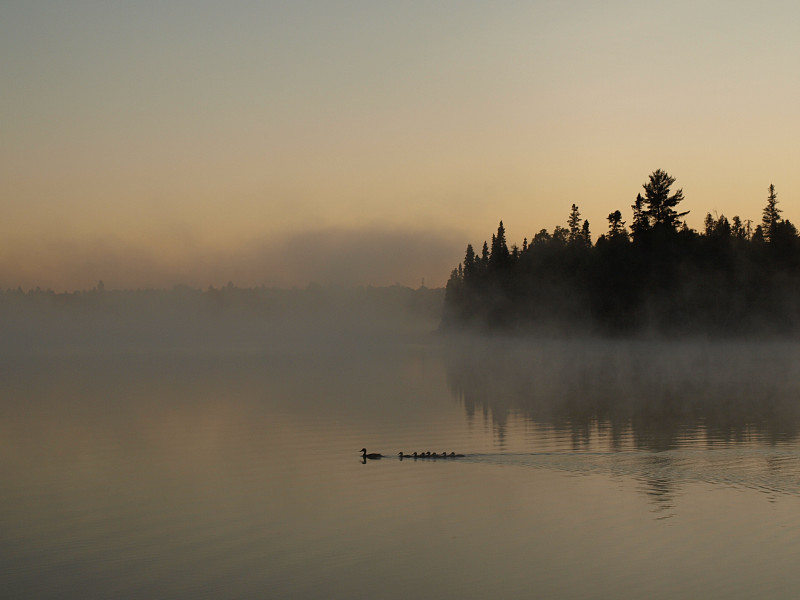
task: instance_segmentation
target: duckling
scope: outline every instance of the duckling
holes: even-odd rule
[[[368,455],[366,448],[362,448],[361,451],[362,455],[362,459],[379,459],[383,458],[383,455],[379,453],[369,453]]]
[[[401,450],[398,454],[399,459],[401,460],[404,458],[413,458],[413,456],[408,454],[404,454]]]

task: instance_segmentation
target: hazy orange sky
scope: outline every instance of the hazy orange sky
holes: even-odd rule
[[[606,229],[606,215],[619,208],[630,221],[630,205],[650,172],[660,167],[674,175],[685,193],[689,224],[700,228],[706,211],[759,220],[770,183],[775,183],[785,217],[800,222],[800,5],[795,1],[662,1],[402,2],[360,1],[214,2],[203,0],[42,2],[9,0],[0,4],[1,121],[0,128],[0,287],[88,288],[102,278],[108,288],[225,285],[303,286],[310,283],[442,285],[468,243],[482,244],[503,218],[510,243],[565,222],[571,203],[577,203],[596,237]]]

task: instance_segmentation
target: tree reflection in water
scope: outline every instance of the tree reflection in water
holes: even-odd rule
[[[754,435],[766,443],[796,439],[800,420],[800,387],[797,364],[800,353],[800,344],[777,342],[736,343],[667,341],[564,341],[493,338],[450,344],[446,352],[448,384],[453,394],[460,399],[469,418],[480,412],[491,418],[498,436],[502,437],[511,414],[571,434],[577,450],[588,444],[598,427],[610,433],[611,447],[619,450],[628,442],[638,449],[660,451],[674,448],[683,440],[700,436],[710,443],[737,443],[752,440]]]
[[[675,478],[686,480],[734,482],[752,477],[741,485],[770,489],[787,485],[800,487],[800,461],[793,451],[788,457],[770,454],[757,460],[731,454],[736,448],[759,451],[796,442],[800,421],[800,380],[797,376],[800,343],[772,341],[749,342],[624,340],[538,340],[494,337],[490,338],[452,338],[446,346],[445,357],[449,389],[463,405],[469,420],[482,413],[491,423],[501,450],[505,446],[508,424],[517,419],[555,434],[559,440],[568,440],[573,452],[592,450],[614,454],[626,451],[638,453],[634,468],[621,455],[610,468],[634,474],[656,506],[671,508]],[[769,484],[763,478],[787,477],[784,460],[788,460],[791,483]],[[688,452],[705,452],[701,460],[686,457]],[[708,450],[727,450],[727,454],[708,455]]]

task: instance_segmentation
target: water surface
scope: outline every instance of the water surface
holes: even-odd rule
[[[496,340],[446,342],[435,336],[358,340],[348,342],[220,351],[129,352],[104,355],[83,352],[3,358],[0,388],[0,587],[7,598],[487,598],[675,598],[790,598],[800,582],[795,560],[800,521],[799,345],[782,343],[541,342]],[[397,460],[399,451],[464,452],[462,460]],[[357,452],[363,447],[389,456],[364,463]]]

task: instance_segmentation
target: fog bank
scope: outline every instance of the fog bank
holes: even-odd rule
[[[413,289],[401,286],[375,287],[310,286],[304,289],[242,288],[230,286],[201,290],[182,286],[171,290],[109,291],[99,288],[84,292],[60,294],[44,291],[26,293],[14,291],[0,293],[0,356],[43,355],[71,353],[184,352],[218,353],[233,351],[280,353],[331,352],[344,355],[353,349],[416,340],[429,335],[438,327],[445,290],[428,288]]]
[[[454,230],[401,228],[378,225],[370,228],[330,227],[289,232],[283,235],[241,239],[234,243],[208,240],[182,228],[165,229],[158,234],[131,239],[108,235],[89,238],[29,239],[6,244],[0,252],[0,289],[51,289],[58,292],[90,289],[102,279],[107,289],[168,289],[178,284],[204,289],[210,285],[221,287],[231,281],[241,287],[304,287],[310,283],[384,286],[398,284],[417,288],[423,283],[429,287],[443,287],[453,262],[458,260],[463,233]]]

